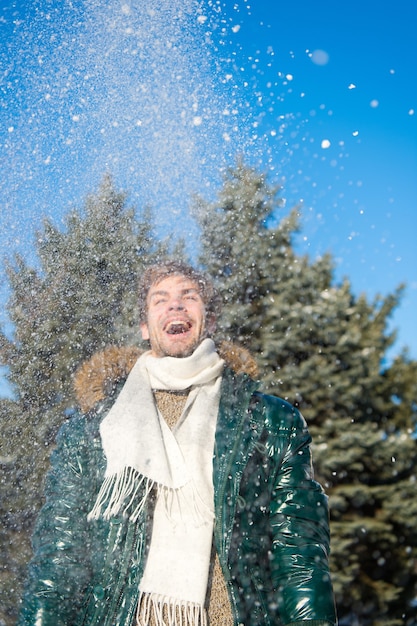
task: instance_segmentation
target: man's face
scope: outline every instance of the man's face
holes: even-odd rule
[[[184,276],[170,276],[151,286],[147,298],[147,321],[141,324],[142,339],[150,341],[152,355],[156,357],[170,356],[177,357],[185,357],[191,355],[207,334],[207,324],[205,306],[198,285]]]

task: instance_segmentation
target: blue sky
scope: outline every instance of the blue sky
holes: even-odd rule
[[[29,259],[33,256],[35,233],[45,214],[61,224],[62,216],[73,206],[81,207],[87,194],[95,191],[105,171],[113,173],[116,184],[127,191],[134,206],[154,205],[159,232],[185,235],[191,246],[198,236],[187,206],[194,191],[209,199],[217,192],[223,169],[240,154],[269,173],[270,182],[281,182],[287,208],[300,203],[302,231],[297,241],[300,252],[308,252],[313,259],[329,250],[336,262],[336,280],[348,276],[356,293],[388,295],[403,281],[407,284],[406,294],[392,321],[399,335],[393,354],[408,344],[412,358],[417,358],[415,311],[417,307],[417,191],[416,4],[401,0],[391,5],[372,0],[361,2],[255,0],[251,1],[140,0],[100,2],[96,0],[36,0],[28,2],[4,0],[0,9],[1,115],[0,245],[4,255],[19,251]],[[4,274],[0,269],[0,324],[8,324],[3,305],[7,292]]]

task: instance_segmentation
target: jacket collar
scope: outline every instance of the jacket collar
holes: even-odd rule
[[[135,346],[111,346],[96,354],[79,368],[74,375],[74,387],[77,400],[82,411],[87,412],[93,409],[97,404],[110,396],[117,385],[125,380],[139,357],[144,351]],[[218,347],[219,354],[229,368],[236,374],[245,374],[255,379],[258,374],[257,364],[249,352],[245,349],[229,342],[222,342]]]

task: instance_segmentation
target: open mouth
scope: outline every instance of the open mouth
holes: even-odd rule
[[[176,335],[183,334],[187,332],[191,329],[191,323],[187,321],[181,320],[173,320],[166,325],[164,330],[168,334],[172,335]]]

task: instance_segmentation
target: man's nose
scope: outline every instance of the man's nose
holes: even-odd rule
[[[169,308],[172,310],[184,310],[185,307],[183,302],[182,300],[178,298],[175,298],[171,300]]]

